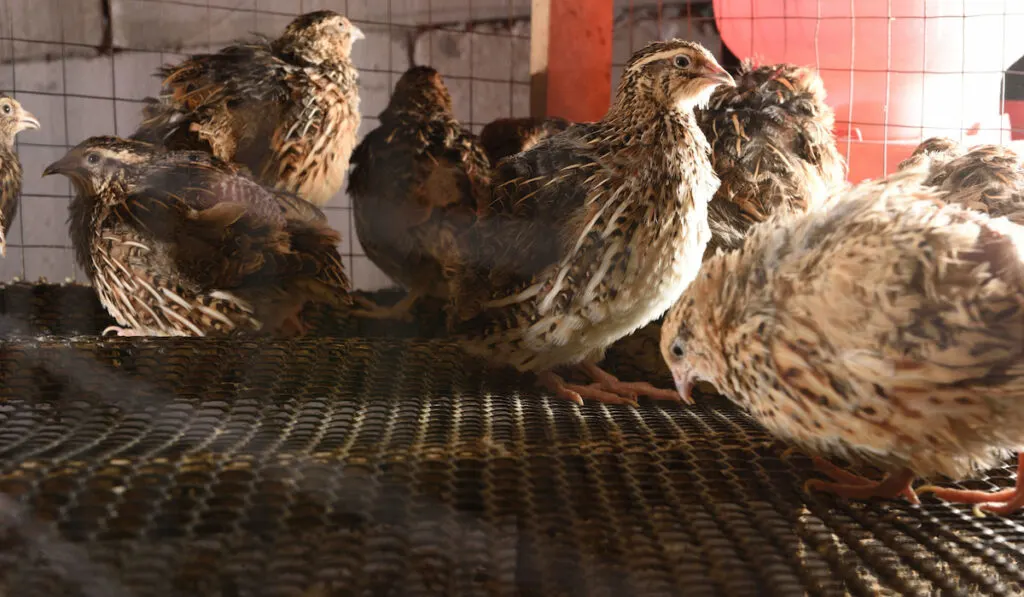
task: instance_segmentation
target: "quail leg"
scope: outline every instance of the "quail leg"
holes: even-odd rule
[[[947,488],[930,485],[923,486],[917,489],[917,494],[930,493],[947,502],[969,504],[979,504],[978,509],[1003,516],[1009,515],[1024,507],[1024,490],[1021,486],[1024,472],[1024,459],[1018,454],[1018,463],[1017,478],[1015,487],[993,492]]]
[[[390,307],[383,307],[365,298],[358,296],[354,296],[354,301],[362,307],[361,309],[356,309],[351,312],[353,316],[371,319],[408,321],[413,320],[411,310],[417,300],[420,298],[419,293],[414,292],[410,292],[397,303]]]
[[[676,390],[660,389],[646,382],[623,382],[613,375],[605,371],[594,363],[582,363],[578,366],[597,383],[594,384],[603,391],[627,397],[633,402],[638,395],[646,396],[656,400],[681,401],[681,397]]]
[[[919,504],[920,500],[910,485],[916,476],[911,470],[905,470],[890,474],[880,481],[875,481],[845,470],[822,458],[814,457],[813,464],[818,471],[832,478],[833,482],[811,479],[804,483],[804,490],[808,492],[815,490],[833,494],[849,499],[867,499],[874,498],[893,499],[899,496],[906,497],[912,504]]]
[[[537,374],[539,383],[558,397],[563,398],[582,405],[585,398],[613,404],[624,404],[637,405],[634,398],[604,391],[597,384],[585,385],[570,384],[564,381],[560,376],[548,371]]]

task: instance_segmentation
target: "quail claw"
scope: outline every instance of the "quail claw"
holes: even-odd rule
[[[914,476],[913,471],[905,470],[888,475],[880,481],[875,481],[848,471],[820,457],[813,457],[815,469],[834,480],[826,481],[818,479],[810,479],[803,484],[804,491],[810,493],[815,490],[830,493],[849,499],[868,499],[876,497],[890,500],[901,495],[914,505],[920,504],[920,500],[911,486]]]
[[[948,502],[975,505],[972,509],[975,516],[984,516],[984,512],[1005,516],[1024,508],[1024,491],[1021,491],[1021,483],[1024,478],[1024,461],[1019,454],[1016,486],[992,492],[941,487],[931,484],[917,488],[916,493],[919,495],[929,493],[940,499]]]
[[[547,389],[557,396],[571,401],[582,406],[585,398],[611,404],[624,404],[638,406],[634,397],[604,391],[599,384],[581,385],[567,383],[559,376],[551,372],[538,373],[538,381]]]
[[[630,403],[636,403],[636,398],[640,395],[646,396],[656,400],[662,400],[678,402],[684,400],[678,391],[658,388],[646,382],[623,382],[613,375],[605,371],[595,364],[591,363],[583,363],[578,366],[590,377],[596,382],[592,386],[599,388],[605,392],[621,396],[629,397]]]

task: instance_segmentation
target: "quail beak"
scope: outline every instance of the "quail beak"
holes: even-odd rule
[[[23,110],[20,114],[18,131],[29,130],[34,130],[39,129],[41,125],[39,121],[35,116],[28,112]]]
[[[704,69],[700,77],[724,86],[735,87],[736,85],[735,81],[732,76],[719,65],[712,63],[706,63]]]
[[[365,34],[361,29],[354,25],[350,25],[350,34],[353,41],[365,40]]]
[[[47,166],[41,175],[44,177],[56,174],[63,174],[68,175],[78,170],[79,165],[77,156],[72,155],[68,155]]]
[[[694,375],[689,371],[673,371],[673,376],[677,389],[684,403],[692,405],[695,404],[692,394],[694,383]]]

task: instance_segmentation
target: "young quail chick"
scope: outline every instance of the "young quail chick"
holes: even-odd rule
[[[807,486],[855,499],[904,495],[916,501],[909,484],[914,478],[941,475],[957,479],[995,465],[1024,444],[1024,227],[940,200],[932,188],[921,185],[922,172],[910,171],[859,185],[820,208],[755,227],[739,250],[711,257],[666,318],[660,347],[683,396],[697,378],[711,382],[773,433],[814,455],[835,456],[887,470],[884,481],[874,482],[843,471],[821,459],[815,460],[836,482],[810,481]],[[1024,503],[1024,491],[985,495],[987,501],[1006,500],[1005,507],[990,506],[993,511],[1009,512]],[[964,496],[942,489],[938,494],[953,500]]]
[[[707,204],[719,184],[709,161],[709,147],[693,116],[694,107],[705,102],[715,86],[734,83],[709,52],[697,43],[672,40],[653,43],[633,55],[625,69],[612,106],[600,122],[575,125],[498,164],[491,201],[471,230],[459,240],[461,264],[453,265],[451,327],[471,353],[538,374],[541,382],[559,396],[581,403],[583,398],[632,403],[638,394],[678,400],[678,394],[643,383],[624,383],[596,366],[608,345],[662,315],[696,274],[708,239]],[[552,368],[576,364],[596,382],[587,386],[567,384]]]
[[[756,68],[746,61],[736,79],[736,87],[720,87],[713,94],[707,108],[697,111],[698,122],[712,147],[712,162],[722,183],[708,207],[712,237],[705,255],[709,256],[720,248],[733,249],[741,244],[749,227],[764,220],[777,211],[804,211],[845,186],[845,161],[837,149],[833,132],[834,112],[827,104],[823,81],[814,69],[787,64],[765,65]]]
[[[913,153],[899,164],[898,170],[902,171],[913,168],[922,168],[930,172],[943,164],[964,154],[966,150],[958,141],[945,137],[933,137],[925,140],[915,148]],[[926,179],[926,184],[936,184],[933,180]]]
[[[308,301],[340,306],[350,304],[347,281],[336,246],[340,239],[317,208],[298,198],[264,188],[231,166],[204,152],[164,152],[149,144],[110,137],[93,137],[73,148],[65,157],[46,168],[43,175],[64,174],[78,191],[70,206],[70,234],[78,263],[85,269],[104,307],[123,328],[112,328],[122,335],[215,335],[235,332],[302,333],[305,329],[298,315]]]
[[[20,131],[40,128],[40,122],[15,100],[7,95],[0,94],[0,254],[6,256],[6,236],[16,215],[20,199],[22,180],[22,168],[14,147],[15,137]]]
[[[367,256],[385,273],[408,289],[408,296],[391,308],[371,308],[354,314],[382,318],[407,318],[412,307],[420,297],[429,296],[447,299],[448,289],[437,254],[454,243],[450,240],[474,222],[477,202],[484,198],[489,189],[489,164],[475,137],[454,118],[451,97],[440,75],[433,68],[417,65],[402,75],[386,109],[380,115],[380,126],[369,133],[355,150],[348,191],[352,199],[356,231]]]
[[[214,54],[195,55],[180,64],[161,69],[164,85],[160,100],[151,100],[145,110],[145,120],[132,138],[177,149],[210,151],[222,160],[244,164],[263,185],[296,194],[315,205],[323,206],[342,186],[360,122],[357,72],[349,56],[354,42],[364,37],[361,31],[342,16],[330,11],[319,11],[298,16],[277,40],[232,45]]]
[[[938,186],[941,196],[945,199],[976,210],[983,211],[994,217],[1006,217],[1018,224],[1024,224],[1024,170],[1020,156],[1010,148],[999,145],[980,145],[970,149],[960,156],[941,163],[931,162],[927,184]]]
[[[557,117],[544,118],[523,117],[519,118],[504,118],[493,121],[484,126],[479,135],[480,142],[491,164],[495,165],[503,158],[528,150],[542,140],[569,127],[571,123],[565,119]]]

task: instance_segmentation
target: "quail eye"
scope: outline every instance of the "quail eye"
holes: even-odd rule
[[[98,164],[100,160],[100,157],[96,154],[91,154],[87,156],[87,163],[93,165]]]
[[[692,63],[691,57],[684,55],[677,55],[674,59],[674,63],[676,67],[681,68],[688,68]]]
[[[12,110],[11,106],[9,104],[5,104],[2,109],[4,114],[9,114],[13,111]]]
[[[671,347],[671,351],[673,355],[677,358],[683,358],[685,354],[685,350],[684,349],[681,341],[677,339],[673,343]]]

